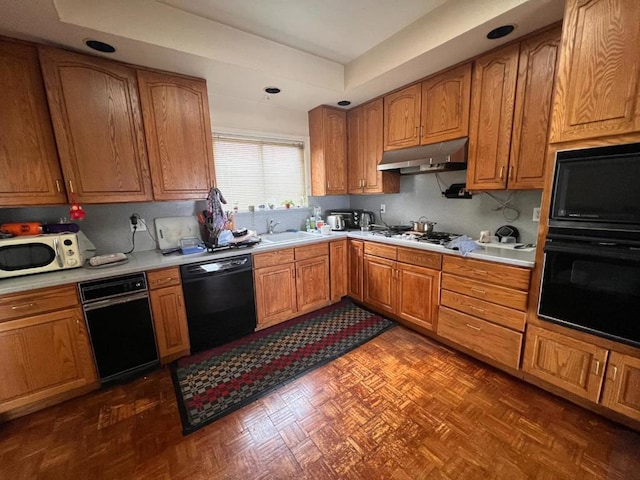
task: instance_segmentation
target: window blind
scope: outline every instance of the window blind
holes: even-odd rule
[[[216,180],[217,185],[224,195],[229,205],[238,205],[239,210],[245,210],[251,205],[272,204],[279,208],[285,200],[291,200],[297,205],[306,201],[306,189],[304,161],[304,143],[295,141],[215,134],[213,137]]]

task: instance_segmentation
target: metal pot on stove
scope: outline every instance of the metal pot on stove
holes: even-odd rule
[[[433,232],[434,227],[436,224],[436,222],[432,222],[428,220],[425,216],[421,216],[417,221],[410,221],[412,231],[420,232],[425,233],[429,233]]]

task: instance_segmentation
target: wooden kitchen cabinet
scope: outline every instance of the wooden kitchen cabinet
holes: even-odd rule
[[[640,132],[640,21],[640,2],[623,0],[568,0],[565,4],[564,27],[556,93],[554,101],[550,141],[554,143],[591,139],[606,136]]]
[[[348,167],[348,194],[366,194],[399,193],[400,179],[398,172],[378,171],[377,167],[382,158],[383,150],[383,102],[381,98],[347,111]]]
[[[0,168],[3,173],[0,177],[0,206],[18,206],[67,203],[62,175],[58,159],[52,126],[50,120],[36,46],[30,44],[0,39],[0,91],[4,92],[0,99]]]
[[[438,335],[492,360],[498,364],[514,369],[519,367],[525,324],[531,273],[529,269],[452,256],[445,256],[442,265],[442,278],[437,328]]]
[[[420,84],[415,84],[384,97],[384,151],[420,145],[426,145],[468,136],[471,81],[471,62],[439,73],[427,79]]]
[[[286,321],[298,315],[312,311],[325,306],[331,302],[330,291],[329,250],[328,242],[311,245],[284,249],[254,255],[254,282],[258,330]]]
[[[176,266],[171,268],[156,270],[147,272],[147,280],[150,292],[149,293],[159,355],[162,364],[166,364],[190,353],[190,345],[186,311],[179,270]]]
[[[97,378],[92,358],[85,321],[78,301],[75,285],[37,290],[23,294],[8,295],[0,299],[3,308],[13,313],[9,318],[3,316],[0,322],[0,381],[3,387],[0,391],[0,419],[8,419],[46,407],[98,387]],[[69,306],[72,300],[75,305]]]
[[[636,420],[640,420],[640,358],[634,357],[611,351],[609,356],[602,398],[602,404],[606,407]]]
[[[439,300],[441,255],[416,249],[396,247],[366,241],[364,260],[364,302],[375,310],[398,316],[409,324],[430,330],[435,330]]]
[[[330,298],[332,302],[336,302],[348,294],[348,255],[347,238],[330,242],[329,246],[330,272]]]
[[[346,114],[344,110],[323,105],[309,111],[309,126],[311,157],[311,179],[312,195],[316,196],[333,195],[342,195],[347,194],[347,145]]]
[[[359,240],[348,239],[348,295],[355,300],[362,302],[363,300],[363,274],[364,268],[363,264],[364,258],[364,242]]]
[[[146,70],[137,70],[137,75],[144,125],[154,199],[159,200],[205,199],[214,183],[213,149],[206,81],[202,80]]]
[[[479,58],[475,65],[472,98],[467,188],[479,190],[504,189],[542,189],[544,185],[546,152],[554,84],[561,32],[558,26],[526,39],[518,44],[514,44]]]
[[[39,52],[42,71],[61,164],[69,194],[75,194],[79,202],[102,203],[149,201],[153,199],[138,91],[136,71],[128,66],[108,60],[41,46]]]
[[[606,349],[554,332],[530,324],[527,329],[523,367],[524,371],[562,389],[593,402],[598,402],[600,395],[608,353]]]

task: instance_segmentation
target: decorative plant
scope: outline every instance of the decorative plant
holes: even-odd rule
[[[290,207],[294,205],[294,202],[291,200],[285,200],[281,203],[285,206],[285,208],[289,209]]]

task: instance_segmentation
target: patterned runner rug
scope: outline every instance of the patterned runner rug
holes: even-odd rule
[[[348,299],[262,331],[257,332],[222,346],[180,359],[172,364],[171,371],[185,435],[194,431],[237,409],[242,407],[289,381],[314,368],[324,364],[359,346],[393,326],[394,322],[356,306]]]

